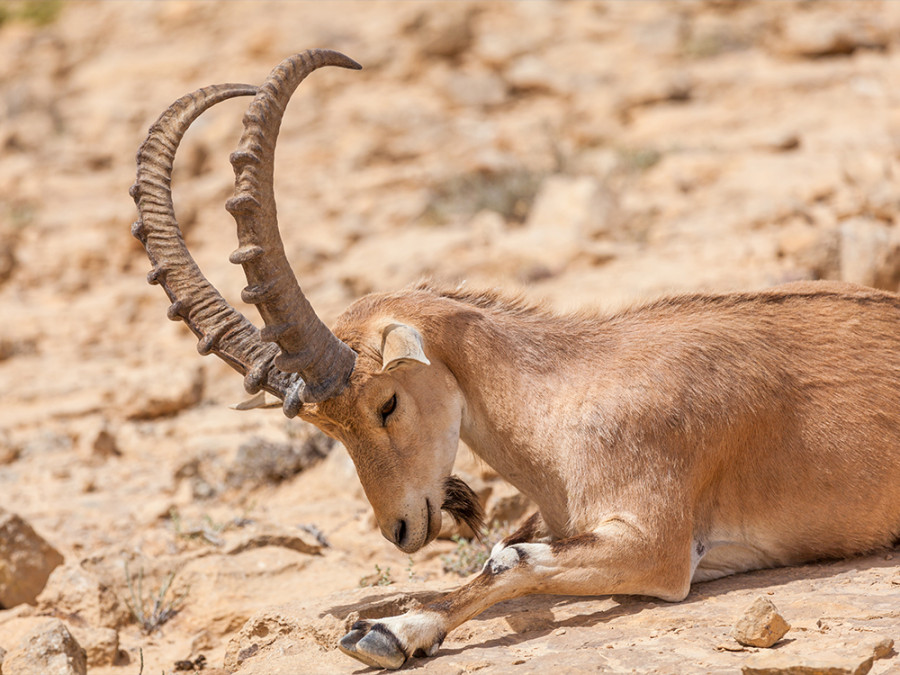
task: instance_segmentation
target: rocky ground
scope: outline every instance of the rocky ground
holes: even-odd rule
[[[196,671],[253,674],[366,671],[333,649],[349,618],[388,615],[454,584],[478,546],[443,540],[408,558],[380,538],[344,451],[276,410],[237,412],[226,407],[244,398],[240,378],[219,362],[200,358],[185,326],[166,321],[164,293],[144,281],[150,264],[130,234],[135,151],[155,117],[180,94],[219,81],[259,83],[282,57],[309,46],[338,48],[364,64],[363,72],[322,71],[303,83],[281,129],[276,184],[285,248],[313,305],[328,322],[358,295],[430,278],[515,289],[560,310],[591,306],[609,310],[669,292],[763,287],[791,279],[836,278],[898,290],[900,269],[900,2],[479,3],[475,2],[112,2],[33,0],[0,4],[0,581],[0,668],[3,674],[92,672],[101,675]],[[809,672],[894,672],[900,660],[887,641],[900,638],[900,553],[752,573],[697,586],[679,605],[631,597],[589,599],[534,597],[500,605],[449,635],[438,658],[413,660],[407,669],[434,672],[783,672],[804,663]],[[202,269],[240,308],[241,270],[226,261],[234,246],[233,223],[222,207],[233,182],[228,157],[238,138],[244,101],[223,103],[197,122],[183,145],[173,184],[181,225]],[[774,648],[741,647],[730,635],[731,626],[760,594],[773,601],[792,628]],[[517,518],[527,505],[463,449],[460,469],[479,485],[496,519]]]

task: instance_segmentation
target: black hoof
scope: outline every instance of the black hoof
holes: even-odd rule
[[[342,652],[358,660],[367,665],[374,667],[394,670],[398,669],[407,661],[407,656],[395,635],[386,627],[377,623],[357,622],[347,634],[340,640],[339,647]]]

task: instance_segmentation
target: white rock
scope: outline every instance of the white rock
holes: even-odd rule
[[[3,671],[8,675],[87,675],[87,659],[85,651],[74,638],[64,623],[57,619],[51,619],[41,624],[27,634],[18,645],[7,653],[3,661]]]
[[[119,656],[119,634],[115,629],[109,628],[79,627],[72,626],[71,631],[78,642],[84,649],[86,654],[87,665],[92,668],[96,668],[115,665]]]
[[[784,31],[779,40],[773,45],[777,51],[793,56],[814,57],[848,54],[862,48],[883,49],[888,45],[888,36],[884,28],[874,17],[850,16],[843,15],[827,17],[814,13],[796,13],[784,25]]]
[[[843,281],[896,291],[900,280],[900,232],[880,221],[872,218],[858,217],[844,221],[840,226],[840,274]]]
[[[58,616],[77,616],[87,624],[96,627],[119,628],[131,620],[130,611],[119,600],[116,594],[109,585],[78,564],[66,564],[55,569],[37,600],[39,610],[45,613],[52,613]]]
[[[124,387],[120,393],[126,417],[133,420],[146,420],[175,414],[195,405],[202,399],[204,384],[204,372],[202,364],[197,363],[188,367],[179,369],[165,364],[156,364],[145,369],[131,371],[128,377],[131,386]]]
[[[614,205],[608,192],[593,176],[581,176],[575,177],[555,175],[545,179],[541,186],[526,222],[526,228],[547,238],[550,245],[561,240],[578,245],[595,234],[607,232],[610,228],[610,221]]]

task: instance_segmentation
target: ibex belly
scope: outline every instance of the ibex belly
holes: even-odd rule
[[[776,566],[783,563],[780,556],[768,548],[765,542],[753,543],[733,538],[723,532],[713,532],[710,541],[695,540],[694,545],[692,583],[707,581],[746,571]]]

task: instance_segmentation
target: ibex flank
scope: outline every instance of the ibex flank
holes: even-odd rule
[[[273,184],[275,142],[283,112],[295,88],[312,70],[327,65],[360,68],[354,61],[334,51],[316,50],[294,55],[276,67],[262,86],[227,84],[203,88],[176,101],[156,122],[138,153],[137,181],[131,192],[140,213],[132,233],[144,244],[153,267],[147,279],[162,286],[170,299],[169,318],[183,320],[198,337],[201,354],[214,353],[242,374],[248,393],[270,392],[282,400],[284,412],[312,423],[347,446],[383,535],[403,551],[415,552],[437,537],[443,510],[479,529],[481,510],[472,489],[451,474],[459,439],[539,507],[523,527],[494,548],[481,573],[461,588],[418,610],[382,620],[357,622],[339,644],[341,651],[369,665],[395,669],[417,654],[434,655],[448,632],[499,601],[531,593],[596,595],[641,594],[676,602],[686,597],[692,583],[759,568],[855,554],[891,545],[900,535],[900,296],[863,287],[824,282],[791,284],[756,293],[677,296],[607,316],[582,313],[564,316],[499,295],[425,285],[363,297],[347,308],[330,331],[313,312],[287,262],[277,226]],[[225,205],[237,222],[238,245],[230,260],[243,266],[248,282],[241,298],[256,305],[266,325],[260,331],[221,297],[192,260],[176,222],[169,186],[174,155],[185,130],[205,109],[234,96],[253,96],[238,149],[230,156],[236,175],[234,196]]]

